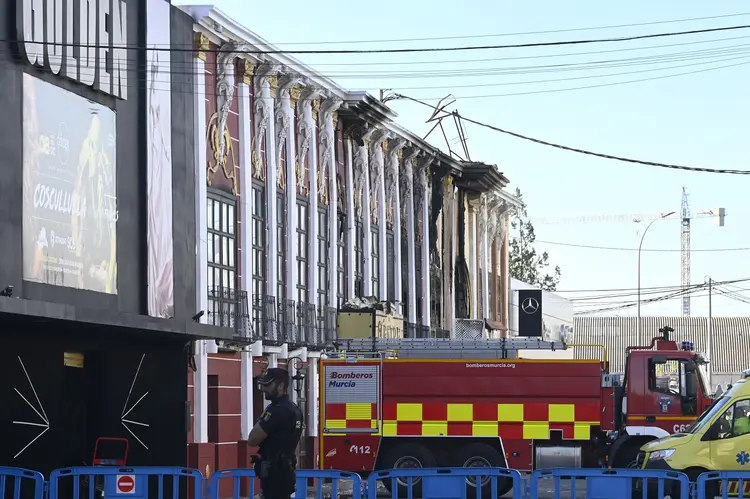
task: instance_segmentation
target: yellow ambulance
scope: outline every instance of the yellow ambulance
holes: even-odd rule
[[[682,433],[677,433],[648,443],[641,447],[641,468],[648,469],[682,471],[694,482],[702,472],[718,470],[750,470],[750,368],[742,374],[742,378],[716,399],[705,413]],[[719,481],[709,481],[706,497],[713,497],[719,493]],[[728,493],[736,496],[736,482],[730,483]]]

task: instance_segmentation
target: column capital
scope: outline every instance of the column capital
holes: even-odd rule
[[[279,75],[278,80],[278,97],[283,98],[288,96],[291,97],[291,92],[294,87],[299,84],[302,80],[301,76],[291,73],[284,73]]]
[[[194,41],[195,57],[205,62],[207,59],[206,53],[210,50],[210,41],[207,35],[197,31],[194,35]]]
[[[321,104],[321,108],[322,116],[325,123],[330,119],[333,123],[334,115],[343,103],[343,100],[334,96],[332,96],[325,99]]]

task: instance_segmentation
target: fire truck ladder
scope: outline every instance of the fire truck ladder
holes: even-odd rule
[[[548,350],[553,351],[566,349],[566,344],[560,341],[543,341],[538,339],[517,337],[513,338],[465,340],[460,339],[368,338],[338,339],[338,352],[332,352],[327,355],[334,359],[337,355],[346,358],[356,356],[360,353],[382,353],[385,357],[408,359],[517,359],[519,351],[526,350]]]

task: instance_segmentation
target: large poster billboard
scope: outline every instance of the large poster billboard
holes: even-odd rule
[[[24,73],[23,84],[23,274],[24,280],[112,294],[117,294],[116,228],[117,216],[115,147],[116,143],[116,118],[115,111]]]

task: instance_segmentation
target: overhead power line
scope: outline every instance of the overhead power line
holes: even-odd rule
[[[616,251],[638,252],[639,248],[615,247],[590,245],[558,242],[554,241],[536,240],[536,242],[546,244],[595,250]],[[715,248],[693,249],[689,250],[692,252],[727,252],[750,251],[750,247],[739,247],[735,248]],[[639,251],[646,252],[679,252],[683,250],[679,249],[650,249],[644,248]]]
[[[665,24],[680,23],[709,20],[732,18],[737,17],[750,16],[750,13],[737,13],[731,14],[657,21],[642,22],[638,23],[609,25],[590,27],[560,29],[520,32],[486,34],[412,38],[367,40],[333,41],[315,41],[293,42],[274,43],[274,45],[317,45],[377,43],[452,40],[502,37],[535,35],[599,30],[649,26]]]
[[[650,39],[684,36],[710,33],[736,31],[750,29],[750,25],[735,25],[729,26],[710,28],[618,37],[525,43],[513,44],[440,47],[381,49],[347,49],[325,50],[266,50],[254,49],[237,51],[237,53],[254,54],[329,54],[334,55],[357,54],[415,53],[426,52],[453,52],[548,47],[606,43],[617,43]],[[146,47],[129,45],[115,48],[129,50],[146,50],[164,52],[194,52],[195,48],[161,47]],[[46,42],[47,46],[60,46],[86,48],[109,49],[109,46],[100,46],[96,44],[77,44]],[[207,49],[202,52],[220,53],[222,49]],[[7,43],[17,43],[19,40],[3,40]]]
[[[554,293],[589,293],[612,292],[637,291],[639,288],[603,288],[601,289],[580,289],[558,290],[551,291]],[[670,285],[669,286],[641,287],[640,290],[663,290],[665,291],[678,290],[682,289],[682,285]],[[722,281],[720,282],[724,285],[750,281],[750,277],[744,278]],[[693,284],[689,287],[700,287],[706,284],[701,282]],[[713,282],[716,284],[717,280]]]
[[[642,160],[602,153],[587,150],[555,143],[531,137],[497,127],[480,121],[467,118],[461,115],[456,111],[442,111],[444,117],[449,116],[495,131],[531,142],[571,152],[623,162],[676,170],[707,173],[714,173],[738,175],[750,175],[750,171],[745,170],[727,169],[719,169],[700,167],[696,167],[673,164]],[[428,107],[434,111],[435,107],[428,104],[417,99],[400,94],[396,94],[396,98],[409,100]]]

